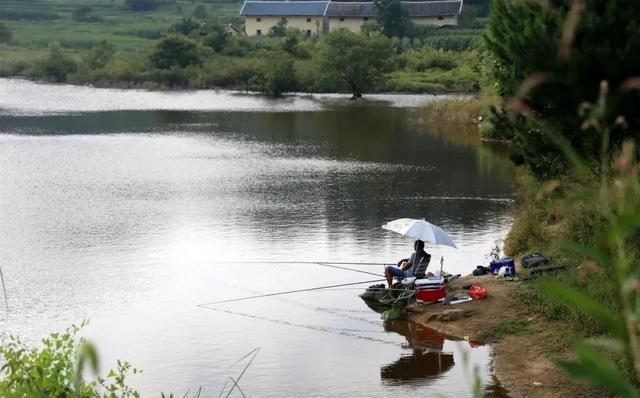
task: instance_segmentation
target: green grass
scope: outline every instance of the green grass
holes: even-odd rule
[[[36,1],[14,0],[2,0],[2,12],[29,11],[55,13],[59,19],[47,21],[23,20],[16,21],[10,20],[1,21],[13,32],[15,44],[11,46],[2,45],[2,62],[30,59],[42,54],[42,50],[55,43],[59,43],[65,48],[81,51],[97,41],[105,39],[113,43],[122,54],[134,54],[147,48],[153,40],[143,37],[163,33],[173,23],[183,17],[190,17],[195,7],[201,4],[205,6],[210,18],[233,20],[237,16],[241,6],[241,2],[205,2],[177,1],[170,5],[160,7],[158,10],[147,12],[133,12],[125,8],[123,0],[44,0]],[[101,18],[99,22],[77,22],[72,19],[72,12],[81,5],[89,5],[93,10],[92,15]]]
[[[478,339],[487,343],[494,343],[499,341],[509,335],[518,335],[527,333],[529,329],[528,325],[520,320],[512,319],[507,319],[500,321],[488,329],[483,331],[478,334]]]
[[[387,86],[390,91],[417,92],[446,93],[454,92],[461,93],[468,93],[477,92],[479,89],[477,78],[472,70],[469,66],[459,66],[452,69],[446,70],[435,68],[422,72],[408,70],[396,71],[391,74]]]

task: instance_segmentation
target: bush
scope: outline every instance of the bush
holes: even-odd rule
[[[37,77],[42,77],[55,82],[63,82],[67,81],[69,75],[75,73],[77,69],[77,65],[74,60],[63,53],[60,47],[54,46],[50,48],[48,56],[44,59],[36,63],[32,72]]]
[[[72,15],[72,19],[77,22],[97,22],[103,20],[99,17],[91,14],[93,10],[90,6],[84,5],[78,7],[73,11]]]
[[[187,36],[197,30],[201,28],[202,24],[195,21],[190,18],[183,18],[176,22],[169,27],[168,32],[175,34],[181,34]]]
[[[200,50],[197,44],[184,36],[170,35],[160,41],[156,46],[154,50],[150,55],[150,59],[154,66],[160,69],[171,69],[177,67],[183,68],[192,65],[199,65],[202,61]]]
[[[7,28],[5,24],[0,22],[0,44],[9,44],[13,43],[13,35],[11,31]]]
[[[81,338],[78,343],[74,340],[80,328],[74,326],[63,333],[53,333],[42,341],[42,347],[29,347],[15,337],[11,337],[8,343],[1,346],[0,351],[4,365],[0,370],[3,376],[0,380],[0,396],[8,398],[34,397],[38,396],[47,397],[108,398],[117,396],[122,398],[139,397],[139,394],[125,383],[128,375],[139,373],[128,362],[118,361],[116,369],[111,370],[106,378],[99,378],[95,381],[86,381],[83,376],[84,367],[88,365],[95,374],[98,370],[98,357],[94,346]]]
[[[535,116],[535,121],[525,126],[514,126],[514,138],[511,148],[515,159],[528,166],[541,178],[551,178],[565,174],[567,159],[555,143],[559,140],[574,148],[579,156],[590,161],[596,168],[601,154],[601,135],[594,126],[584,125],[580,110],[583,104],[594,104],[604,90],[608,102],[606,112],[599,123],[608,126],[612,147],[619,147],[625,139],[636,138],[640,127],[640,91],[627,88],[627,79],[635,77],[640,69],[640,26],[636,23],[640,17],[640,2],[555,2],[553,7],[545,7],[541,3],[509,0],[495,0],[485,35],[485,43],[493,58],[495,65],[492,70],[497,83],[498,93],[505,98],[517,97],[512,102],[515,113]],[[541,152],[551,158],[550,168],[537,167]],[[625,123],[614,123],[620,117]],[[606,80],[608,84],[601,86],[601,82]]]
[[[205,6],[201,4],[199,4],[194,10],[192,14],[194,18],[202,19],[207,18],[208,14],[207,10]]]
[[[85,60],[85,64],[92,69],[97,69],[105,67],[114,57],[116,52],[115,46],[111,43],[105,40],[102,40],[88,53]]]

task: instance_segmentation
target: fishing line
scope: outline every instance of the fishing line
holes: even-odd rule
[[[299,301],[282,297],[275,298],[289,304],[316,311],[325,312],[332,315],[337,316],[370,324],[377,326],[380,326],[381,322],[352,315],[343,313],[339,313],[335,311],[337,309],[326,308],[305,304]],[[257,294],[262,294],[262,292],[232,284],[226,282],[225,285],[250,293]],[[354,312],[371,314],[371,311],[347,310],[342,312]],[[357,290],[362,291],[362,288],[344,288],[344,289]],[[343,289],[336,288],[325,291],[329,292]]]
[[[301,289],[279,292],[257,295],[238,298],[218,301],[214,302],[200,304],[197,306],[203,307],[211,305],[232,302],[242,301],[254,299],[284,295],[302,292],[314,291],[334,288],[339,287],[350,286],[363,284],[381,282],[386,280],[384,279],[375,279],[377,280],[372,280],[340,284],[323,286]]]
[[[272,323],[288,326],[301,328],[328,333],[331,334],[352,337],[358,339],[376,342],[397,346],[397,343],[390,341],[373,337],[355,334],[364,332],[373,333],[386,333],[381,331],[367,331],[348,329],[331,328],[327,327],[301,324],[282,320],[275,319],[239,312],[221,309],[214,307],[203,307],[211,310],[230,314],[248,318],[261,320]]]
[[[343,267],[329,263],[325,263],[317,262],[319,263],[315,263],[315,265],[334,268],[339,269],[362,273],[381,277],[385,275],[383,275],[366,271],[354,269],[353,268]]]
[[[213,261],[208,263],[213,264],[319,264],[350,265],[394,265],[397,263],[389,263],[367,262],[346,262],[324,261],[292,261],[262,260],[257,260],[253,261],[250,260],[246,261]]]

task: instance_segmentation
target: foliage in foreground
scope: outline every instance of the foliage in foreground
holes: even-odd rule
[[[640,71],[640,2],[562,0],[550,2],[524,0],[494,0],[485,35],[485,43],[493,58],[492,70],[496,81],[495,90],[508,102],[504,105],[521,116],[510,118],[499,110],[493,113],[494,131],[512,139],[512,159],[518,164],[524,164],[538,177],[551,179],[564,173],[569,162],[554,141],[554,136],[566,141],[577,154],[597,168],[599,161],[601,140],[599,130],[593,126],[585,126],[578,110],[586,104],[594,104],[598,99],[600,81],[608,81],[607,105],[602,116],[610,128],[609,144],[616,149],[627,139],[640,139],[640,92],[631,89],[637,82],[636,76]],[[554,135],[546,134],[553,130]]]
[[[588,380],[621,397],[640,397],[640,345],[639,338],[640,302],[640,206],[640,164],[636,160],[637,149],[633,141],[627,141],[620,150],[610,148],[609,137],[610,127],[605,116],[607,103],[607,83],[602,82],[599,101],[589,107],[590,112],[584,115],[584,126],[596,126],[601,135],[601,162],[596,171],[569,144],[558,141],[558,146],[572,166],[566,177],[540,183],[529,175],[521,186],[530,190],[519,193],[525,202],[507,241],[511,252],[541,250],[551,255],[554,265],[567,266],[567,273],[557,278],[543,278],[521,296],[531,308],[542,312],[553,321],[561,324],[565,335],[587,338],[575,345],[576,361],[559,361],[558,365],[574,377]]]
[[[9,341],[0,347],[0,355],[4,364],[0,370],[0,396],[7,398],[42,397],[61,398],[65,397],[84,398],[136,398],[140,395],[127,384],[127,377],[140,371],[127,362],[118,360],[116,368],[109,371],[105,378],[99,377],[93,381],[87,381],[83,375],[87,365],[94,374],[98,373],[98,355],[93,345],[84,339],[76,340],[76,336],[81,327],[74,326],[62,333],[53,333],[42,341],[42,347],[30,347],[12,335]]]

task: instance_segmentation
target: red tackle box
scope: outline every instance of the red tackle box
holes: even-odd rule
[[[440,277],[429,277],[431,278],[419,279],[415,281],[416,297],[416,302],[431,302],[446,298],[446,293],[444,285],[445,283],[444,278]]]

